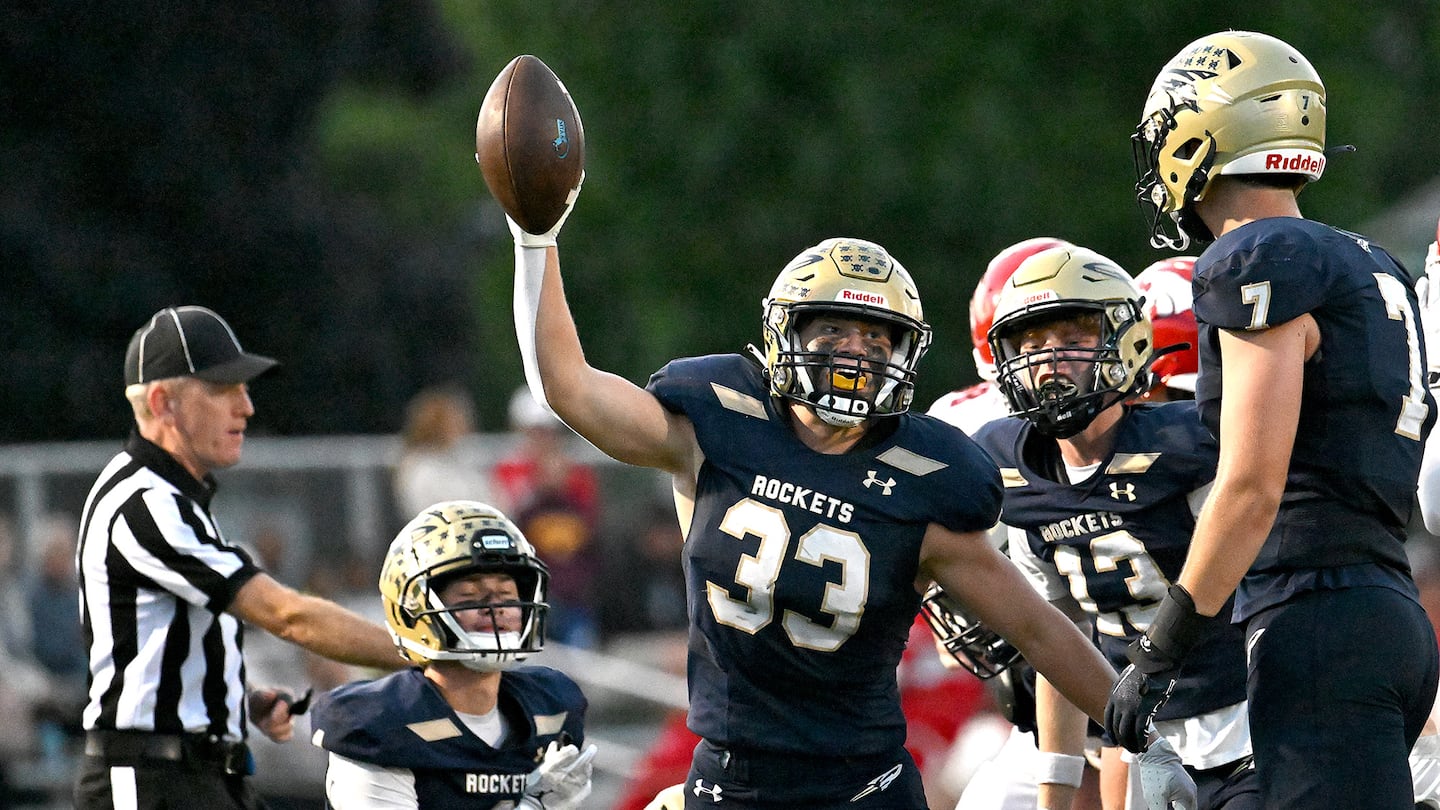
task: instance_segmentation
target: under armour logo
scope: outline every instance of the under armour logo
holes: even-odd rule
[[[723,788],[718,783],[711,787],[704,787],[702,779],[697,778],[693,790],[693,794],[698,797],[702,795],[709,795],[713,803],[718,803],[722,801],[722,795]]]
[[[1113,482],[1109,484],[1111,498],[1119,501],[1122,497],[1126,500],[1132,502],[1136,500],[1135,491],[1135,487],[1133,483],[1127,483],[1123,485]]]
[[[853,797],[850,801],[856,802],[874,793],[883,791],[898,778],[903,769],[903,763],[899,763],[870,781],[864,789]]]
[[[882,489],[881,495],[887,496],[891,494],[893,487],[897,484],[896,480],[892,478],[882,481],[878,478],[876,470],[867,470],[867,477],[863,483],[868,489],[873,485],[879,485]]]

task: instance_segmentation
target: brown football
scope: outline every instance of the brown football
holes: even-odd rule
[[[582,180],[585,160],[584,135],[578,112],[562,81],[538,58],[532,55],[517,56],[499,73],[483,99],[476,126],[476,158],[488,188],[507,214],[524,230],[537,235],[549,231],[564,213],[567,196]]]

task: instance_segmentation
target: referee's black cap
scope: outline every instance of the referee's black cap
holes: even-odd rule
[[[245,352],[231,327],[220,315],[205,307],[192,306],[166,307],[154,315],[132,337],[125,358],[125,385],[130,385],[181,376],[193,376],[210,382],[232,384],[248,382],[278,365],[275,359]]]

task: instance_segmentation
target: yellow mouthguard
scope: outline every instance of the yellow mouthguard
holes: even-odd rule
[[[847,373],[835,371],[832,374],[832,385],[835,389],[856,391],[865,389],[867,379],[867,375],[853,372]]]

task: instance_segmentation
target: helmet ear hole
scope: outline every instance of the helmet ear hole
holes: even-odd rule
[[[1198,138],[1191,138],[1179,146],[1175,151],[1175,156],[1180,159],[1187,161],[1193,159],[1196,154],[1203,145],[1203,141]]]

